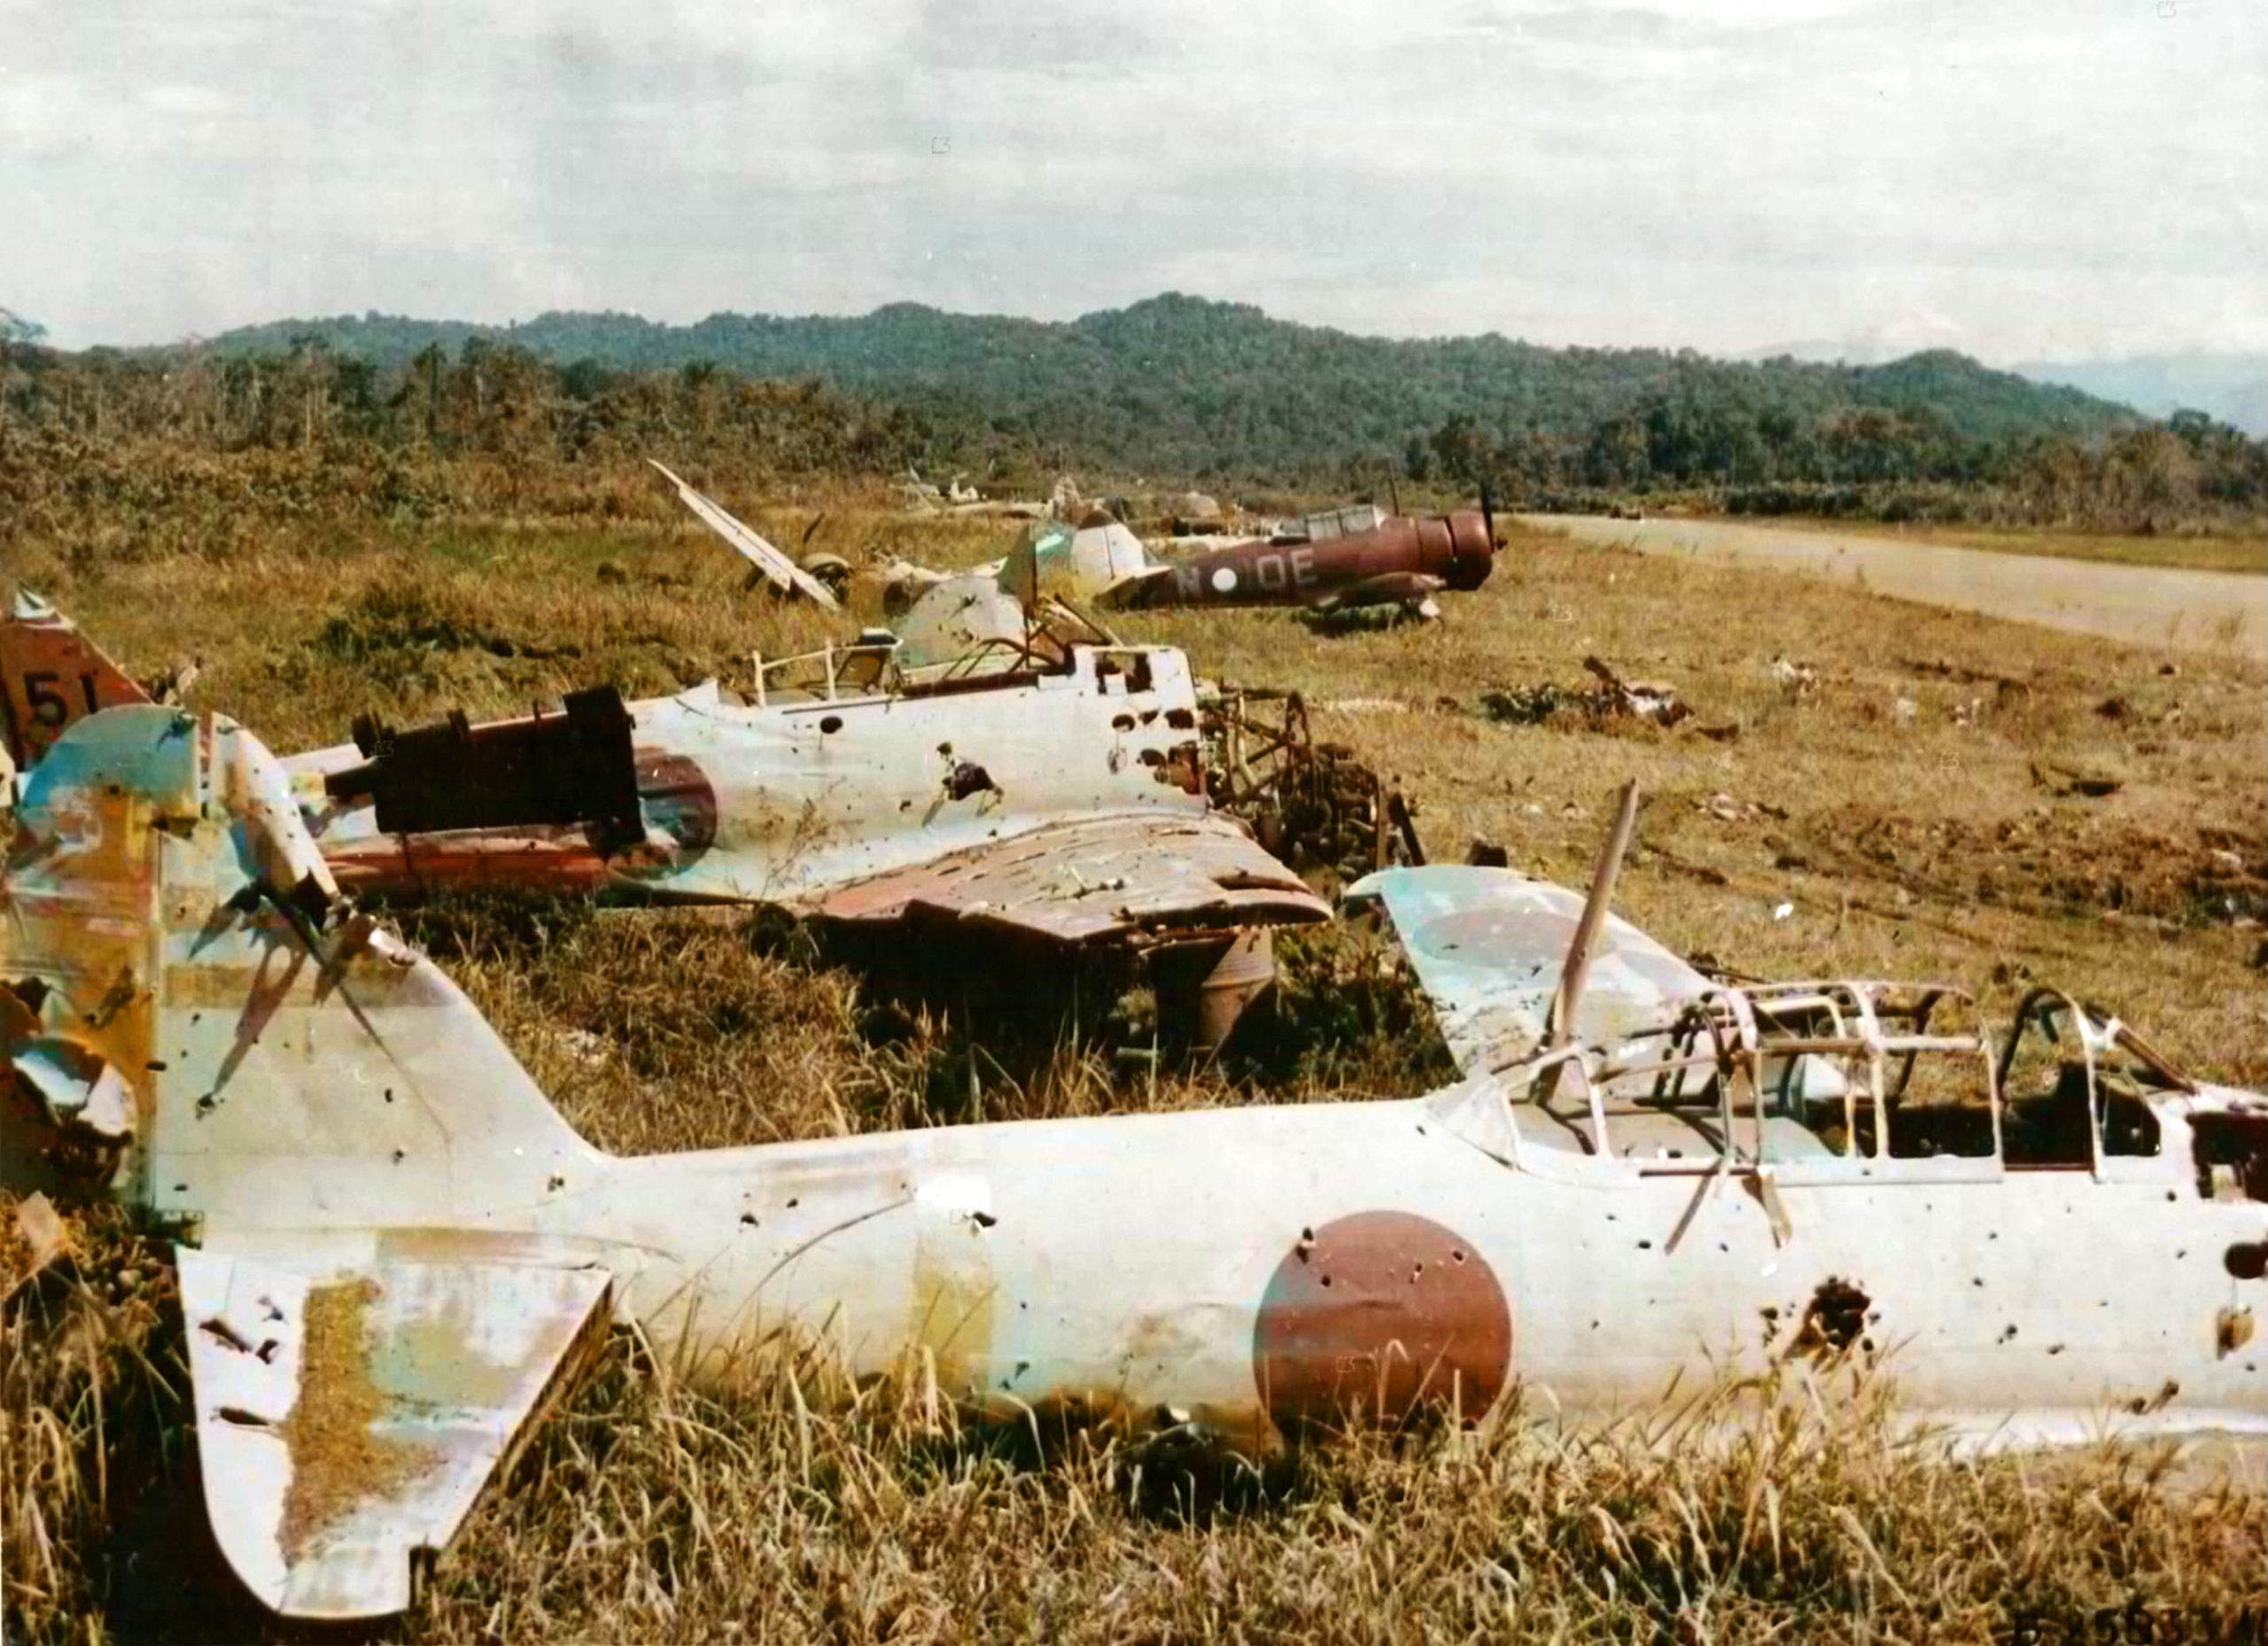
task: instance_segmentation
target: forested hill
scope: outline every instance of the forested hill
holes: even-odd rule
[[[1402,451],[1410,438],[1463,419],[1500,442],[1530,433],[1580,438],[1604,421],[1672,402],[1695,412],[1817,423],[1853,410],[1922,414],[1972,439],[2054,433],[2089,436],[2138,421],[2132,411],[2071,389],[2037,384],[1940,351],[1877,366],[1845,367],[1783,359],[1736,364],[1682,351],[1547,348],[1489,336],[1414,341],[1367,338],[1272,319],[1254,307],[1169,294],[1065,323],[951,314],[906,303],[854,318],[718,314],[681,328],[619,314],[555,313],[502,328],[377,315],[286,321],[228,332],[212,342],[224,354],[284,353],[313,337],[339,354],[399,369],[437,343],[454,354],[470,338],[523,348],[564,369],[584,361],[612,371],[713,365],[762,377],[817,377],[843,391],[886,398],[918,409],[941,425],[1017,436],[1062,461],[1178,474],[1289,474]]]

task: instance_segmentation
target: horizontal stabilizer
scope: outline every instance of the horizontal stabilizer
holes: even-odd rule
[[[1586,899],[1579,893],[1505,869],[1441,866],[1381,870],[1348,887],[1342,900],[1350,906],[1381,901],[1434,1009],[1446,1042],[1461,1069],[1470,1075],[1501,1069],[1535,1052],[1544,1044],[1550,1005]],[[1664,1024],[1712,986],[1701,974],[1639,929],[1610,913],[1593,948],[1588,981],[1576,1012],[1575,1037],[1594,1044],[1611,1044],[1635,1031]]]
[[[207,1515],[229,1564],[254,1596],[280,1616],[343,1622],[393,1616],[413,1603],[416,1579],[453,1541],[487,1481],[515,1456],[550,1400],[571,1385],[603,1338],[611,1279],[603,1269],[494,1263],[378,1263],[359,1269],[297,1269],[183,1246],[177,1251]]]
[[[1141,591],[1160,579],[1172,578],[1174,568],[1169,563],[1152,563],[1126,573],[1091,595],[1095,604],[1108,609],[1141,604]]]

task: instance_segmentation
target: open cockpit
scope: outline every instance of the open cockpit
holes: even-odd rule
[[[2122,1165],[2158,1156],[2169,1121],[2159,1100],[2195,1095],[2196,1087],[2117,1019],[2048,989],[2024,997],[2005,1043],[1985,1031],[1974,998],[1953,986],[1869,982],[1814,982],[1710,989],[1661,1021],[1603,1045],[1571,1045],[1540,1055],[1519,1072],[1508,1109],[1518,1145],[1627,1163],[1647,1176],[1768,1167],[1783,1176],[1971,1176],[1974,1170],[2120,1172]]]

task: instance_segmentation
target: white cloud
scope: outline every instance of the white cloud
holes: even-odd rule
[[[2267,343],[2268,9],[2249,1],[2079,0],[1702,0],[1678,5],[1296,4],[951,5],[908,0],[851,8],[471,0],[42,9],[0,0],[0,189],[12,224],[0,244],[0,301],[45,320],[65,342],[145,341],[287,314],[377,308],[501,320],[548,307],[615,307],[684,321],[721,308],[851,313],[897,299],[1060,317],[1178,286],[1354,330],[1428,333],[1493,329],[1548,341],[1682,344],[1731,351],[1795,338],[1955,338],[1991,358]]]

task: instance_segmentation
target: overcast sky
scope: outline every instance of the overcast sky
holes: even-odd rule
[[[673,4],[648,0],[0,0],[0,305],[44,322],[60,344],[157,342],[286,315],[376,310],[501,322],[552,308],[617,308],[683,322],[718,310],[853,314],[894,300],[1063,319],[1170,289],[1255,303],[1284,317],[1394,336],[1496,330],[1548,344],[1689,346],[1728,353],[1787,342],[1960,347],[1992,361],[2268,345],[2268,0],[1688,0],[1687,4],[1019,0],[1019,4]]]

